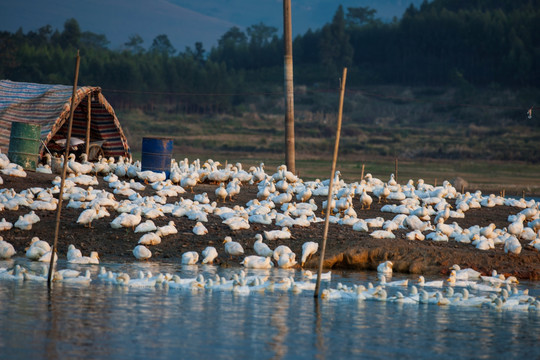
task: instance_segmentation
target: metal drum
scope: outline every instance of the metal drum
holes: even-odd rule
[[[35,171],[38,162],[41,128],[39,124],[13,122],[11,128],[10,140],[8,153],[8,157],[10,161],[21,166],[26,170],[31,170]]]
[[[168,138],[150,137],[146,137],[142,139],[142,155],[141,168],[143,172],[148,170],[161,173],[164,172],[169,179],[171,165],[173,146],[173,140]]]

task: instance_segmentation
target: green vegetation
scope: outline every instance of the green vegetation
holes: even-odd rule
[[[411,5],[400,19],[385,23],[376,18],[375,10],[365,7],[343,9],[340,5],[331,22],[294,38],[295,127],[298,168],[313,177],[320,177],[334,147],[339,81],[342,67],[349,67],[340,151],[344,173],[359,174],[358,164],[365,163],[372,172],[382,171],[377,176],[388,176],[396,157],[405,168],[399,172],[405,177],[443,178],[437,174],[467,174],[468,181],[519,183],[513,175],[537,184],[540,155],[540,122],[538,118],[540,43],[540,0],[435,0],[416,8]],[[218,157],[221,161],[246,157],[255,161],[282,161],[284,144],[283,45],[277,29],[260,23],[246,29],[232,28],[221,37],[217,46],[207,50],[198,42],[181,52],[173,48],[166,34],[158,35],[148,49],[143,49],[141,36],[133,35],[121,50],[110,50],[105,36],[82,31],[75,19],[68,19],[61,32],[45,26],[34,32],[0,32],[0,78],[41,83],[72,83],[75,49],[80,49],[82,58],[79,81],[80,85],[99,85],[117,113],[135,154],[140,152],[141,138],[148,135],[173,137],[178,157]],[[492,174],[490,164],[507,164]],[[316,159],[326,159],[320,170]]]

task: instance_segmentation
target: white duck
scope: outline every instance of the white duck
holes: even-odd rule
[[[137,245],[133,250],[133,256],[139,260],[145,260],[149,259],[152,255],[151,251],[145,246],[143,245]]]
[[[149,219],[144,222],[142,222],[136,227],[134,232],[136,233],[143,232],[147,232],[156,231],[157,229],[156,225],[155,224],[152,220]]]
[[[225,251],[232,259],[232,256],[239,256],[244,254],[244,250],[240,243],[232,241],[232,239],[229,235],[224,238],[224,245]]]
[[[393,261],[386,261],[384,262],[379,264],[377,268],[378,273],[384,274],[385,275],[392,274]]]
[[[201,253],[203,257],[202,264],[212,264],[217,257],[218,255],[217,250],[213,247],[212,246],[208,246]]]
[[[13,227],[13,224],[5,219],[6,218],[2,218],[2,220],[0,222],[0,231],[4,231],[9,230]]]
[[[203,222],[197,222],[193,229],[193,233],[200,236],[207,234],[208,232],[207,228],[201,223]]]
[[[149,232],[143,235],[142,235],[138,242],[138,244],[147,245],[157,245],[161,243],[161,238],[158,232]]]
[[[256,240],[253,247],[257,255],[265,257],[272,257],[273,255],[273,250],[271,250],[269,246],[263,242],[263,238],[261,234],[256,234],[255,237]]]
[[[310,242],[306,242],[302,245],[302,249],[301,266],[303,267],[307,260],[309,258],[317,252],[319,245],[319,244],[315,242],[309,241]]]
[[[14,249],[13,245],[3,240],[1,236],[0,237],[0,259],[10,259],[12,256],[16,254],[16,250]]]
[[[26,253],[26,257],[32,260],[38,261],[44,254],[51,251],[51,248],[49,244],[45,241],[41,240],[37,237],[33,237],[31,241],[30,247],[27,248]]]
[[[67,256],[68,262],[73,259],[80,257],[82,257],[82,252],[78,249],[72,244],[71,243],[68,247]]]
[[[175,222],[171,220],[168,224],[157,228],[157,232],[160,236],[164,237],[162,236],[172,235],[178,233],[178,231],[175,225]]]
[[[97,252],[96,251],[92,251],[89,256],[83,256],[74,258],[70,260],[68,260],[69,263],[76,264],[90,264],[95,265],[99,264],[99,256]]]
[[[182,254],[182,264],[187,265],[193,265],[197,263],[199,258],[199,254],[195,251],[189,251]]]
[[[244,258],[244,260],[240,263],[245,266],[243,267],[254,269],[269,269],[273,266],[271,260],[271,258],[262,256],[255,255],[251,255]]]
[[[296,255],[292,252],[288,253],[284,253],[279,256],[278,263],[278,267],[283,268],[285,269],[290,268],[297,264],[296,259],[295,261]]]

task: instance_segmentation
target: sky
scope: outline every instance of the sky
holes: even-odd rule
[[[71,17],[78,21],[82,31],[89,31],[99,34],[104,34],[110,42],[110,48],[120,49],[130,36],[137,34],[144,39],[143,47],[148,48],[156,36],[166,34],[176,50],[181,51],[199,41],[208,49],[217,44],[217,40],[231,27],[237,26],[244,30],[249,26],[262,22],[267,25],[276,27],[281,35],[283,31],[283,4],[282,0],[144,0],[88,0],[84,1],[52,0],[0,0],[0,31],[16,32],[21,27],[23,32],[34,31],[45,25],[50,25],[55,29],[62,30],[64,22]],[[377,10],[376,16],[388,22],[395,16],[399,18],[411,3],[418,7],[422,0],[343,0],[339,1],[327,0],[291,0],[291,7],[293,35],[303,34],[309,29],[317,29],[330,22],[340,3],[346,11],[347,7],[368,6]]]

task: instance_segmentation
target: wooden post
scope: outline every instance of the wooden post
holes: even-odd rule
[[[396,156],[395,161],[395,179],[394,179],[397,183],[398,181],[398,159]]]
[[[362,167],[360,180],[362,180],[364,178],[364,174],[365,164],[362,164]]]
[[[340,136],[342,117],[342,113],[344,97],[347,72],[347,68],[344,68],[341,84],[340,100],[339,105],[338,119],[335,144],[333,158],[327,202],[327,208],[324,229],[322,246],[315,290],[314,297],[318,298],[319,294],[321,277],[323,266],[329,223],[329,217],[332,210],[330,206],[333,194],[333,181],[335,177],[335,171],[337,160]]]
[[[295,148],[294,125],[294,98],[293,75],[292,39],[291,3],[291,0],[283,0],[284,32],[284,71],[285,93],[285,103],[286,107],[285,122],[285,134],[286,156],[286,165],[289,171],[296,174],[295,163]]]
[[[462,182],[461,187],[461,193],[464,194],[464,185]]]
[[[88,159],[89,150],[90,142],[90,137],[91,117],[91,101],[92,93],[88,93],[88,98],[87,105],[88,103],[87,118],[87,127],[86,131],[85,148],[85,153],[87,157],[87,161]]]
[[[79,50],[77,51],[75,72],[73,89],[71,98],[70,117],[69,116],[68,132],[67,136],[62,175],[61,180],[59,196],[59,200],[57,206],[57,212],[54,239],[52,250],[51,259],[49,264],[48,279],[47,280],[49,291],[51,287],[52,273],[54,267],[58,236],[60,219],[63,200],[63,193],[67,167],[70,145],[74,110],[75,106],[75,99],[77,88],[80,60]]]

